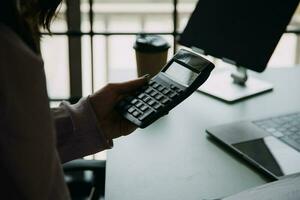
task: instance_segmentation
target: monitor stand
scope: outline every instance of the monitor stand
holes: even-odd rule
[[[230,71],[213,73],[209,78],[199,89],[199,91],[229,103],[233,103],[239,100],[243,99],[272,90],[273,89],[273,85],[267,82],[257,79],[253,77],[248,77],[247,69],[242,67],[237,67],[236,71],[232,73]]]

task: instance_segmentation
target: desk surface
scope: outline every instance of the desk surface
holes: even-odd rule
[[[226,196],[256,186],[263,184],[269,180],[253,167],[219,145],[210,140],[205,131],[207,127],[239,120],[262,118],[278,114],[300,111],[300,68],[287,68],[285,69],[271,69],[257,76],[274,84],[274,91],[230,105],[197,92],[173,110],[166,116],[144,130],[138,130],[132,135],[115,140],[113,149],[108,152],[106,186],[106,200],[151,200],[155,199],[172,200],[180,200],[184,199],[195,200],[216,198]]]

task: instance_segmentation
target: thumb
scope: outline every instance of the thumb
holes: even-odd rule
[[[125,94],[130,93],[138,89],[147,83],[148,83],[149,79],[150,76],[148,74],[140,78],[125,82],[121,83],[117,83],[115,86],[116,90],[121,94]]]

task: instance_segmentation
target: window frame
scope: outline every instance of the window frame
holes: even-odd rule
[[[73,103],[80,99],[83,95],[82,68],[82,44],[81,38],[84,36],[89,36],[90,40],[91,63],[91,67],[90,71],[91,75],[91,92],[95,91],[94,84],[94,37],[99,35],[107,38],[111,36],[120,35],[137,35],[141,32],[108,32],[110,31],[100,32],[94,31],[94,18],[95,14],[93,8],[95,0],[87,0],[89,5],[88,16],[90,27],[90,31],[87,32],[81,31],[81,12],[80,8],[81,4],[81,0],[65,0],[66,4],[66,19],[68,28],[66,32],[55,31],[51,33],[45,32],[40,33],[43,35],[64,36],[68,36],[69,56],[69,63],[70,99],[49,98],[50,101],[57,102],[65,100],[68,100]],[[152,34],[172,36],[173,42],[174,51],[175,53],[178,46],[176,39],[179,34],[178,29],[179,26],[178,23],[179,14],[178,9],[178,0],[171,0],[173,5],[172,14],[172,23],[173,21],[172,31],[168,32],[144,32],[147,34],[152,35]],[[300,52],[300,41],[299,36],[300,32],[300,28],[298,29],[287,29],[284,33],[291,34],[296,34],[298,39],[296,51],[296,55]],[[300,63],[300,56],[296,56],[296,59],[295,64]],[[103,66],[108,68],[109,64],[107,62],[107,66]],[[103,2],[108,2],[110,1],[103,0]]]

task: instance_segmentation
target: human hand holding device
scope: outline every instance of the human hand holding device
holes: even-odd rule
[[[120,83],[112,83],[107,85],[95,93],[90,96],[90,101],[92,106],[94,110],[100,125],[105,134],[108,139],[113,139],[124,135],[128,135],[138,127],[126,119],[115,110],[116,104],[122,99],[144,85],[148,82],[148,75],[144,76],[144,77],[126,82]]]
[[[212,63],[199,55],[191,51],[180,49],[174,56],[158,74],[149,81],[149,83],[138,90],[132,95],[121,100],[117,105],[117,109],[121,115],[142,129],[146,127],[161,117],[165,115],[172,109],[188,97],[206,81],[214,67],[213,63]]]

